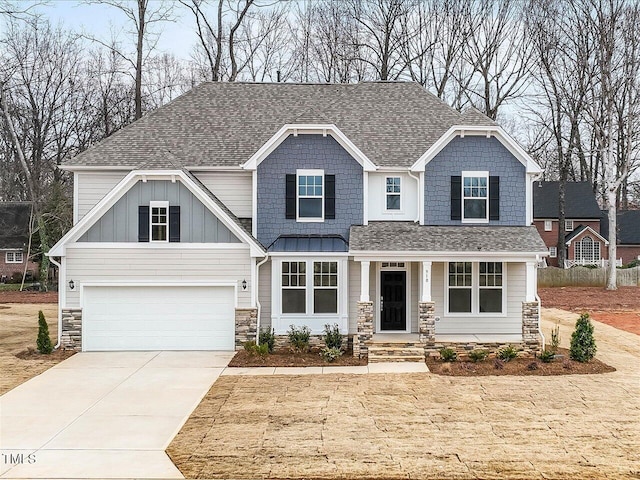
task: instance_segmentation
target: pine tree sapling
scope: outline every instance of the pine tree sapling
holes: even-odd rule
[[[576,326],[571,338],[570,347],[570,359],[581,362],[587,362],[594,358],[597,350],[594,335],[593,336],[594,328],[590,320],[588,313],[583,313],[577,321]]]
[[[40,353],[45,354],[49,354],[52,352],[53,348],[49,334],[48,326],[46,322],[45,317],[42,311],[39,311],[38,316],[38,322],[39,326],[37,340],[37,348]]]

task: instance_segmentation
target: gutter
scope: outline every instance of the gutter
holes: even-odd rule
[[[421,192],[420,178],[413,175],[411,169],[408,169],[408,175],[416,181],[418,185],[417,188],[418,203],[417,204],[417,216],[415,220],[414,219],[414,223],[419,223],[420,219],[420,216]]]
[[[56,261],[53,257],[49,257],[50,262],[51,262],[58,267],[58,293],[59,299],[58,297],[59,302],[58,307],[58,321],[57,342],[53,349],[57,349],[61,346],[62,324],[62,305],[60,301],[60,287],[65,288],[65,283],[60,282],[61,275],[64,273],[61,264]]]
[[[256,264],[256,271],[255,284],[253,287],[257,291],[255,292],[256,298],[257,313],[256,332],[256,345],[259,345],[260,324],[261,312],[261,305],[259,299],[259,270],[260,266],[267,262],[270,256],[266,255],[260,262]]]

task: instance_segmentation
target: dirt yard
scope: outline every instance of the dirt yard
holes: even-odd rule
[[[0,395],[48,369],[70,355],[70,352],[55,352],[50,355],[41,355],[37,353],[27,355],[25,359],[19,358],[15,355],[24,352],[30,348],[35,350],[38,327],[38,311],[42,310],[48,323],[50,336],[53,344],[55,345],[57,336],[57,304],[53,303],[43,304],[0,304],[0,372]]]
[[[58,303],[58,292],[38,292],[22,291],[24,292],[16,291],[0,291],[0,304],[7,303],[37,304],[54,303]]]
[[[621,287],[615,291],[609,291],[603,288],[595,287],[560,287],[558,288],[539,288],[539,294],[544,308],[556,308],[580,313],[587,312],[595,319],[601,322],[640,336],[640,287]]]
[[[527,479],[532,478],[565,479],[640,478],[640,343],[635,335],[596,322],[595,332],[598,343],[598,358],[619,370],[608,374],[516,377],[509,376],[453,377],[428,374],[400,374],[277,376],[223,376],[217,381],[168,448],[167,452],[186,478],[441,479]],[[561,345],[567,347],[577,314],[555,310],[543,310],[546,337],[556,322],[560,325]]]

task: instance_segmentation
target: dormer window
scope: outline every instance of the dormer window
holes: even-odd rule
[[[169,206],[168,202],[151,201],[150,204],[150,231],[151,233],[150,242],[168,242],[169,218],[168,210]]]
[[[297,191],[298,195],[297,210],[297,217],[299,221],[324,221],[324,170],[297,170]]]
[[[488,206],[489,196],[489,177],[488,172],[462,172],[462,222],[477,223],[488,222],[489,218],[489,210]]]
[[[401,210],[401,177],[386,177],[385,186],[385,199],[386,203],[385,206],[387,211],[397,211]]]

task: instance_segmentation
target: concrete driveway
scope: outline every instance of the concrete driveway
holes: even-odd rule
[[[0,397],[0,478],[184,478],[163,451],[233,357],[233,352],[109,352],[105,353],[79,353]]]

